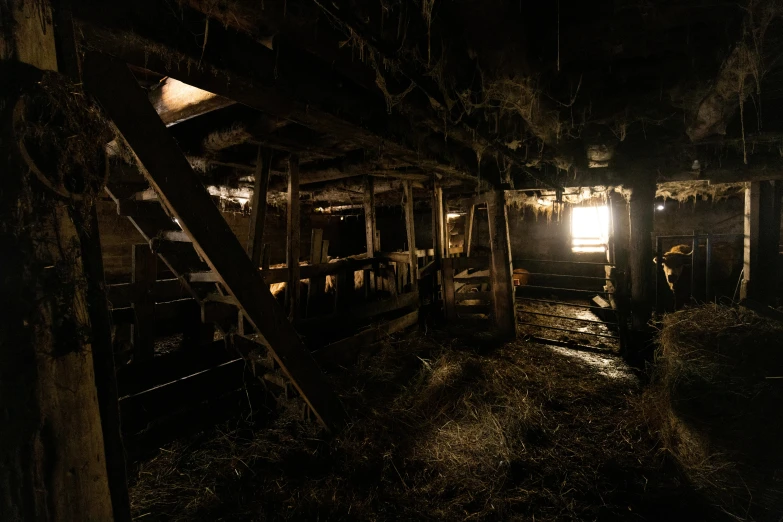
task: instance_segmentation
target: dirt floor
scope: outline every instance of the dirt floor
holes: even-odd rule
[[[156,457],[136,465],[131,484],[132,507],[135,520],[213,521],[280,520],[718,520],[718,514],[703,502],[660,452],[639,413],[639,381],[618,358],[518,341],[497,347],[456,340],[459,333],[428,330],[385,342],[379,352],[330,377],[342,398],[353,423],[332,437],[300,419],[295,407],[286,410],[269,425],[255,425],[249,417],[162,447]]]

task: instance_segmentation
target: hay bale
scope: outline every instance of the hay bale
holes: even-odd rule
[[[783,510],[783,448],[780,441],[783,433],[783,393],[783,323],[762,317],[749,310],[711,304],[666,315],[659,336],[659,349],[651,388],[646,395],[647,412],[659,433],[665,449],[673,455],[684,473],[696,488],[727,513],[743,519],[776,519]]]

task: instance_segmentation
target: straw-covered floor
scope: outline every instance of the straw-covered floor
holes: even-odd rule
[[[298,420],[296,413],[284,414],[266,426],[254,426],[248,421],[236,422],[162,448],[156,457],[140,465],[130,486],[133,515],[139,520],[644,520],[686,517],[690,520],[715,520],[672,469],[668,469],[639,414],[640,385],[617,359],[518,342],[494,348],[474,348],[445,333],[432,331],[386,342],[381,351],[331,378],[353,420],[351,425],[332,437],[319,432],[316,426]]]
[[[664,449],[674,456],[681,469],[699,493],[736,520],[780,520],[783,515],[783,371],[783,321],[758,315],[750,310],[710,304],[677,312],[665,317],[659,337],[660,347],[652,386],[646,393],[647,416],[655,430],[660,433]]]

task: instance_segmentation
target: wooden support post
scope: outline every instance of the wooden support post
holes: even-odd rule
[[[654,271],[652,241],[656,184],[653,178],[639,180],[633,187],[629,203],[629,246],[628,263],[631,280],[631,310],[634,330],[642,330],[646,328],[652,312],[652,301],[654,285]]]
[[[464,250],[465,257],[470,257],[470,253],[472,237],[473,233],[473,226],[475,210],[475,205],[471,204],[468,209],[466,216],[465,228],[464,241]]]
[[[364,196],[363,200],[365,220],[366,250],[368,257],[374,257],[376,251],[380,250],[378,243],[378,238],[376,232],[376,218],[374,192],[374,178],[368,176],[364,178]]]
[[[271,249],[268,244],[264,244],[263,248],[262,267],[263,270],[266,271],[270,269],[271,261]]]
[[[289,277],[286,287],[286,308],[292,321],[299,320],[299,315],[300,267],[299,263],[300,253],[300,212],[299,189],[299,159],[296,153],[290,155],[287,201],[287,265],[289,272]]]
[[[4,238],[0,260],[0,318],[0,502],[0,521],[44,520],[48,522],[79,520],[115,521],[105,453],[101,409],[117,405],[98,397],[98,387],[107,384],[97,382],[95,371],[106,366],[95,359],[94,348],[106,349],[106,309],[102,309],[102,340],[94,339],[91,320],[96,307],[105,306],[93,292],[98,281],[89,281],[83,263],[88,263],[74,216],[81,214],[80,226],[86,222],[97,194],[87,192],[81,201],[62,198],[37,183],[30,183],[30,164],[20,159],[19,136],[11,124],[0,129],[0,163],[3,173],[0,183],[0,237]],[[3,3],[0,25],[0,64],[3,87],[0,97],[0,119],[9,123],[19,95],[42,91],[37,85],[41,78],[39,69],[58,70],[50,1],[9,0]],[[76,147],[93,147],[99,144],[84,142],[84,137],[50,125],[46,135],[50,139],[73,140]],[[99,179],[100,171],[83,171],[85,179]],[[130,520],[118,503],[116,520]],[[81,93],[73,92],[74,99],[83,100]],[[34,125],[45,125],[45,121],[30,121]]]
[[[742,300],[748,299],[767,305],[774,305],[777,288],[777,266],[780,240],[781,200],[783,193],[783,181],[759,181],[748,183],[745,190],[744,247],[743,277],[740,296]]]
[[[443,271],[442,269],[443,285],[444,312],[447,320],[454,321],[457,319],[456,313],[455,302],[454,266],[454,258],[446,258],[442,260]]]
[[[249,325],[258,330],[269,345],[272,356],[323,425],[332,430],[344,423],[345,413],[336,395],[326,384],[321,372],[262,278],[260,271],[252,263],[245,250],[224,219],[164,125],[150,104],[145,94],[125,64],[102,55],[88,54],[83,67],[85,85],[100,102],[145,168],[144,174],[163,203],[193,240],[193,246],[217,276],[221,284],[243,310]],[[105,520],[109,517],[80,517],[80,520]]]
[[[410,181],[404,181],[403,186],[404,208],[409,259],[409,270],[412,286],[412,290],[417,290],[418,284],[418,261],[415,237],[414,214],[414,202],[412,185]]]
[[[309,315],[315,302],[319,302],[324,293],[325,285],[325,278],[320,276],[310,278],[308,287],[307,298],[307,314]],[[323,247],[323,229],[311,229],[310,257],[310,265],[316,265],[326,261],[322,261]]]
[[[490,282],[493,294],[493,307],[494,325],[500,339],[509,340],[516,338],[516,320],[511,249],[508,224],[508,216],[504,191],[498,190],[487,194],[487,210],[489,225],[489,233],[491,254],[490,267]]]
[[[442,188],[438,182],[435,182],[433,189],[433,207],[432,211],[433,219],[433,238],[434,258],[439,268],[440,262],[444,256],[445,245],[443,201],[443,193]]]
[[[330,242],[329,240],[323,240],[322,242],[321,263],[328,263],[329,261],[329,253],[328,255]]]
[[[272,156],[271,149],[265,149],[259,146],[257,156],[255,174],[255,180],[247,248],[248,253],[254,266],[260,266],[264,249],[263,240],[266,212],[267,214],[267,198],[271,169],[271,162]]]
[[[151,359],[154,355],[155,305],[153,297],[153,292],[157,277],[157,255],[152,252],[148,244],[137,244],[132,246],[132,272],[133,294],[132,306],[134,310],[135,320],[132,329],[132,338],[134,362]]]
[[[94,204],[86,217],[72,209],[70,215],[78,231],[83,265],[87,286],[87,302],[92,333],[92,351],[95,381],[102,427],[104,446],[114,522],[131,522],[130,504],[127,483],[125,452],[122,441],[116,372],[111,334],[111,317],[105,289],[104,270],[97,211]]]

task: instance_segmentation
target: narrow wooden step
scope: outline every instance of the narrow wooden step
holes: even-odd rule
[[[164,239],[168,241],[174,242],[191,243],[192,241],[190,237],[182,230],[167,230],[162,233],[161,236]]]
[[[219,276],[215,273],[211,271],[204,271],[202,272],[195,272],[189,273],[185,275],[186,280],[191,283],[216,283],[220,281]]]

